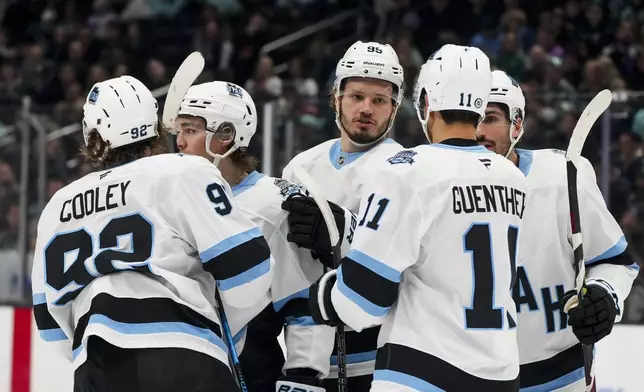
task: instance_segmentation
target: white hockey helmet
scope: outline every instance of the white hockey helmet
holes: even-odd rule
[[[492,72],[492,87],[489,98],[489,103],[496,103],[506,105],[508,112],[510,121],[509,136],[511,143],[506,156],[507,158],[524,133],[523,124],[517,137],[513,137],[514,130],[516,123],[520,118],[522,122],[525,118],[525,98],[519,84],[504,71],[496,70]]]
[[[206,151],[212,157],[215,165],[238,149],[247,148],[257,128],[257,111],[253,99],[242,87],[232,83],[221,81],[215,81],[192,86],[184,97],[177,115],[186,115],[199,117],[204,119],[206,124]],[[212,138],[224,123],[229,123],[234,126],[233,145],[224,155],[214,153],[209,149]]]
[[[376,79],[391,82],[395,88],[393,99],[394,101],[394,108],[385,132],[378,140],[369,144],[375,144],[384,138],[392,126],[398,109],[402,102],[404,95],[404,74],[397,55],[394,49],[388,44],[384,45],[376,42],[367,42],[357,41],[347,50],[342,58],[338,63],[336,69],[334,86],[336,105],[336,123],[340,130],[344,131],[341,121],[341,117],[340,108],[338,104],[339,98],[343,94],[344,81],[349,78],[359,77]],[[351,142],[359,146],[367,146],[365,145]]]
[[[87,145],[90,131],[95,129],[104,141],[108,143],[111,150],[158,136],[158,104],[150,91],[142,82],[131,76],[122,76],[94,84],[87,97],[83,109],[84,116],[82,121],[84,138]]]
[[[484,118],[492,81],[489,59],[479,48],[447,44],[434,53],[421,68],[414,90],[414,105],[419,119],[427,137],[431,141],[427,129],[428,113],[446,110],[460,110],[473,112]],[[427,98],[427,108],[424,102]]]

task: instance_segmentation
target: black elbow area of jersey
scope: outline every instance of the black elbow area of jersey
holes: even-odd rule
[[[36,305],[33,307],[34,317],[38,330],[45,330],[56,329],[60,328],[60,327],[55,320],[49,311],[46,303]]]
[[[223,280],[235,277],[264,262],[270,259],[270,249],[265,239],[262,235],[261,237],[255,237],[215,257],[204,264],[204,269],[212,274],[216,280]]]
[[[348,257],[342,258],[342,275],[343,283],[352,290],[373,304],[383,308],[388,308],[392,306],[396,300],[398,295],[399,283],[391,281],[359,263]]]
[[[283,306],[278,313],[281,319],[286,322],[288,318],[297,318],[311,316],[309,308],[309,301],[308,297],[306,298],[295,298],[291,299],[287,302]]]
[[[624,265],[626,266],[631,265],[635,262],[630,254],[628,245],[623,252],[615,256],[608,258],[600,260],[587,266],[587,268],[591,268],[595,266],[603,264]]]

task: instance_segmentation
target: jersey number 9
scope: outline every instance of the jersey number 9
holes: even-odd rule
[[[232,206],[223,188],[220,184],[216,183],[212,183],[206,188],[206,192],[210,201],[216,205],[215,210],[219,215],[224,216],[229,214],[232,210]]]

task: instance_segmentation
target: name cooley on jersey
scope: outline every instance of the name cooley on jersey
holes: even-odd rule
[[[89,356],[86,350],[89,337],[96,336],[119,348],[182,348],[203,353],[228,365],[228,349],[222,339],[215,300],[217,286],[231,319],[256,305],[266,296],[272,277],[272,261],[267,244],[258,227],[245,217],[232,200],[232,191],[215,166],[203,158],[178,154],[162,154],[135,159],[126,164],[91,173],[59,190],[47,204],[40,219],[32,273],[34,312],[41,338],[56,345],[77,369]],[[125,76],[96,84],[88,96],[84,109],[84,134],[96,130],[111,148],[115,149],[158,136],[157,102],[146,87],[136,79]],[[243,340],[243,331],[239,328],[231,331]]]

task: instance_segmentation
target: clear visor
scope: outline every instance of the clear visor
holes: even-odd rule
[[[392,89],[385,89],[389,91],[372,91],[365,89],[348,88],[340,92],[337,96],[342,97],[344,101],[348,101],[355,104],[369,104],[378,107],[378,106],[385,107],[392,105],[396,106],[396,101],[391,90]]]

